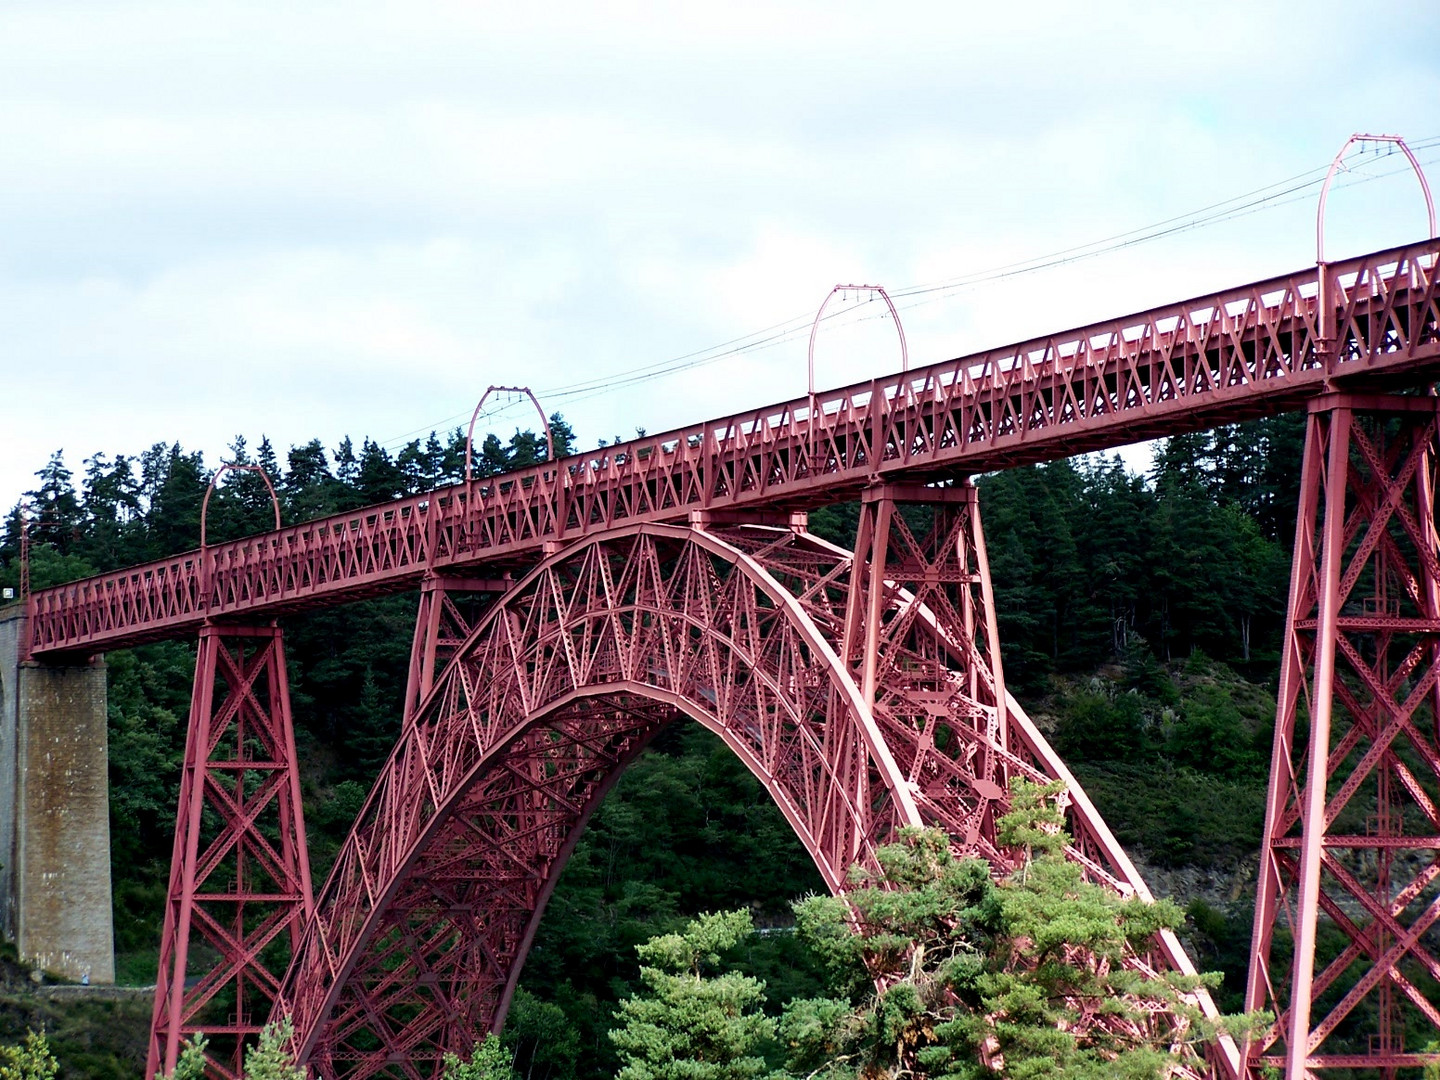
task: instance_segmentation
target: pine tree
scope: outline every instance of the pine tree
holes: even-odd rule
[[[428,456],[418,439],[412,439],[401,448],[396,457],[395,464],[403,479],[405,492],[410,495],[433,488],[432,473]]]
[[[73,475],[64,462],[63,451],[55,451],[45,467],[35,473],[40,482],[38,487],[26,493],[29,500],[30,533],[32,542],[48,542],[62,553],[68,553],[83,519],[82,508],[73,483]]]
[[[278,488],[281,478],[280,466],[273,445],[268,437],[262,434],[262,439],[257,449],[256,462],[264,471],[274,485]]]
[[[580,1040],[579,1033],[562,1008],[552,1002],[541,1000],[521,987],[514,996],[505,1023],[503,1041],[514,1053],[513,1067],[522,1080],[566,1080],[574,1075],[576,1060],[580,1054]]]
[[[285,506],[286,522],[298,523],[335,512],[338,508],[337,500],[339,484],[331,474],[323,445],[317,438],[301,446],[292,446],[287,456],[288,470],[279,486]]]
[[[747,910],[700,916],[680,933],[659,936],[636,948],[642,961],[641,978],[647,992],[624,1000],[616,1016],[621,1025],[609,1033],[624,1062],[616,1080],[752,1080],[765,1072],[765,1060],[756,1053],[760,1043],[774,1035],[774,1022],[760,1013],[764,986],[760,981],[734,972],[707,974],[719,966],[722,956],[754,930]]]
[[[504,472],[513,466],[510,453],[493,433],[486,436],[478,448],[472,448],[472,476],[477,478],[493,476]]]
[[[0,1080],[52,1080],[58,1073],[59,1065],[50,1050],[46,1036],[29,1029],[23,1044],[0,1047]]]
[[[206,1048],[207,1040],[203,1034],[199,1034],[193,1039],[184,1041],[174,1069],[171,1073],[164,1075],[157,1073],[156,1080],[204,1080],[207,1064]]]
[[[86,460],[82,499],[85,526],[77,548],[94,564],[108,566],[137,561],[143,557],[143,549],[138,542],[143,531],[141,491],[130,459],[122,454],[111,464],[104,453],[96,453]]]
[[[476,1047],[468,1060],[463,1060],[453,1053],[447,1053],[443,1059],[443,1070],[441,1080],[510,1080],[513,1074],[511,1066],[511,1054],[502,1044],[498,1036],[490,1032]]]
[[[878,854],[880,872],[872,877],[857,870],[856,888],[843,899],[818,896],[795,905],[800,932],[829,964],[837,996],[788,1002],[780,1028],[791,1051],[790,1067],[837,1080],[902,1076],[971,1080],[999,1077],[1161,1080],[1195,1055],[1185,1045],[1212,1037],[1215,1031],[1186,996],[1201,985],[1214,985],[1219,976],[1149,975],[1124,960],[1144,949],[1156,931],[1178,927],[1184,916],[1172,903],[1126,899],[1083,879],[1080,866],[1066,858],[1062,816],[1053,802],[1060,788],[1018,784],[1012,787],[1012,810],[998,822],[1000,843],[1024,856],[1018,870],[1000,883],[992,882],[986,862],[953,857],[947,836],[936,830],[907,829]],[[1234,1018],[1235,1029],[1253,1027],[1269,1018]]]
[[[446,452],[435,431],[430,431],[424,450],[426,490],[431,490],[439,487],[446,483],[445,474]]]
[[[367,438],[363,442],[355,482],[364,505],[369,505],[391,501],[405,493],[405,477],[383,447]]]
[[[294,1036],[293,1024],[287,1015],[278,1021],[272,1021],[262,1028],[257,1043],[246,1050],[244,1062],[243,1080],[306,1080],[306,1071],[295,1063],[294,1055],[290,1047]]]
[[[573,454],[576,438],[574,430],[559,412],[551,414],[549,418],[549,426],[554,455],[557,459]]]
[[[336,475],[342,484],[353,487],[356,483],[358,476],[358,463],[354,453],[352,440],[347,435],[341,442],[335,451],[336,469]]]
[[[159,558],[198,547],[201,509],[209,478],[201,453],[185,453],[178,442],[168,448],[156,447],[162,451],[149,465],[148,483],[153,492],[148,513],[150,557]]]

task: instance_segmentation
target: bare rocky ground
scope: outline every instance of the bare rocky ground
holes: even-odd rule
[[[1153,895],[1171,899],[1183,908],[1198,899],[1217,909],[1226,908],[1253,893],[1256,865],[1255,860],[1230,865],[1165,867],[1149,863],[1140,855],[1130,851],[1131,858]]]

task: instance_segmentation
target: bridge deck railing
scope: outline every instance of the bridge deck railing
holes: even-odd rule
[[[498,568],[532,558],[544,545],[637,520],[676,519],[693,510],[751,507],[798,508],[839,500],[876,480],[973,473],[1111,447],[1282,410],[1341,384],[1352,387],[1368,380],[1413,381],[1440,362],[1440,305],[1436,271],[1440,240],[1428,240],[1270,279],[658,434],[527,468],[308,522],[41,591],[32,596],[31,653],[102,650],[172,636],[211,618],[258,617],[410,588],[425,574],[484,562]]]

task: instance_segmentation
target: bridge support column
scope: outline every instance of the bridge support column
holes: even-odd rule
[[[995,862],[1004,858],[994,841],[994,821],[1008,800],[1008,712],[991,585],[975,486],[967,479],[949,488],[886,483],[867,489],[862,498],[843,641],[843,657],[878,721],[887,725],[887,740],[900,751],[923,807],[968,849]],[[958,738],[972,748],[962,766],[943,748]]]
[[[962,852],[982,857],[1000,872],[1014,867],[1013,855],[997,843],[997,820],[1009,810],[1009,780],[1062,781],[1073,844],[1067,853],[1091,879],[1126,896],[1151,897],[1148,888],[1078,783],[1004,685],[996,609],[976,487],[967,479],[944,489],[891,483],[873,487],[863,495],[841,652],[913,793],[925,823],[946,829]],[[1194,966],[1173,931],[1161,931],[1137,963],[1194,976]],[[1204,1050],[1213,1075],[1228,1080],[1240,1073],[1239,1049],[1227,1035]],[[1193,1002],[1210,1017],[1219,1015],[1208,995],[1200,991]]]
[[[206,626],[200,634],[146,1076],[174,1068],[181,1041],[201,1032],[209,1038],[212,1066],[220,1076],[239,1077],[245,1044],[267,1021],[284,972],[313,906],[282,636],[278,627]]]
[[[21,604],[0,613],[0,909],[4,930],[23,959],[64,977],[106,984],[114,980],[109,828],[106,669],[102,660],[64,665],[22,661],[27,620]]]
[[[1276,1024],[1247,1048],[1250,1073],[1281,1066],[1290,1080],[1346,1069],[1387,1076],[1440,1057],[1424,1051],[1440,1034],[1440,955],[1434,934],[1440,911],[1440,756],[1436,704],[1440,689],[1440,542],[1434,517],[1437,398],[1333,396],[1316,400],[1309,415],[1259,878],[1246,1008],[1274,1011]]]
[[[429,693],[435,678],[467,638],[488,599],[484,594],[500,595],[514,583],[507,579],[480,579],[427,576],[422,582],[412,645],[403,710],[403,724],[408,725],[421,701]]]

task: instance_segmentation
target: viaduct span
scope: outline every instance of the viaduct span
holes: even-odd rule
[[[80,667],[105,650],[194,633],[200,641],[148,1071],[172,1065],[182,1037],[209,1032],[218,1075],[236,1075],[241,1044],[278,1008],[294,1016],[300,1052],[320,1077],[435,1076],[440,1054],[501,1023],[546,901],[584,824],[620,773],[664,724],[686,716],[716,731],[766,785],[833,890],[901,824],[940,825],[961,851],[1009,865],[993,834],[1012,778],[1064,780],[1075,858],[1092,878],[1126,894],[1149,893],[1087,797],[1006,688],[974,475],[1291,409],[1309,416],[1247,1005],[1277,1014],[1270,1032],[1242,1047],[1222,1039],[1194,1069],[1228,1077],[1420,1066],[1440,1028],[1440,743],[1440,544],[1433,512],[1439,400],[1422,389],[1440,375],[1440,240],[1431,239],[886,377],[37,592],[28,598],[16,648],[33,668]],[[312,896],[278,615],[404,589],[420,593],[402,735],[323,888]],[[863,506],[855,550],[839,550],[806,531],[806,509],[854,498]],[[1164,934],[1133,965],[1193,970],[1177,940]]]

